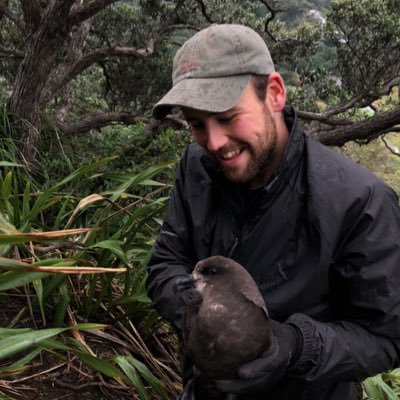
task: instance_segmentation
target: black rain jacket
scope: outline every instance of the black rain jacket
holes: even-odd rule
[[[283,163],[269,184],[257,191],[249,191],[226,180],[206,151],[197,145],[190,145],[181,160],[168,211],[149,264],[148,292],[158,313],[178,327],[185,308],[171,290],[176,277],[190,273],[197,261],[216,254],[231,257],[246,267],[257,283],[264,298],[271,318],[281,322],[287,321],[300,327],[304,340],[303,351],[290,376],[285,376],[274,389],[259,395],[242,397],[247,400],[266,399],[348,400],[353,398],[354,383],[399,365],[400,347],[400,212],[397,197],[392,189],[362,167],[331,151],[306,135],[299,126],[293,108],[285,107],[285,119],[290,135]],[[185,366],[184,377],[190,376],[190,368]]]

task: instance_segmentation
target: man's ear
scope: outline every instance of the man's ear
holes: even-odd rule
[[[281,112],[285,106],[286,100],[286,89],[283,80],[281,76],[278,72],[272,72],[268,78],[268,82],[266,100],[271,110],[275,112]]]

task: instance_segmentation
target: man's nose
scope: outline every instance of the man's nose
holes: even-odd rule
[[[222,126],[217,122],[213,121],[215,122],[210,123],[208,127],[207,138],[207,147],[208,151],[212,152],[216,152],[221,148],[228,142],[228,138],[226,128]]]

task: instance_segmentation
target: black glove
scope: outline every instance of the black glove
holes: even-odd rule
[[[263,353],[261,357],[240,367],[237,372],[238,379],[228,380],[220,380],[216,381],[217,388],[226,393],[241,394],[248,394],[266,390],[272,387],[282,378],[289,367],[295,364],[301,354],[303,346],[303,339],[300,329],[293,325],[270,320],[273,337],[272,343],[268,350]]]
[[[183,391],[179,396],[177,399],[178,400],[195,400],[194,383],[195,379],[193,378],[189,380],[183,389]]]
[[[184,387],[183,391],[177,400],[225,400],[227,396],[216,388],[214,382],[207,378],[201,375],[200,375],[189,380]]]
[[[185,313],[188,308],[196,308],[200,305],[202,301],[202,297],[198,290],[195,289],[195,279],[191,274],[186,276],[180,276],[176,277],[173,287],[173,292],[176,296],[178,305],[175,313],[174,324],[179,330],[183,330],[183,324]]]

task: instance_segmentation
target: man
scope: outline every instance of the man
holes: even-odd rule
[[[260,288],[273,323],[275,350],[239,368],[236,380],[215,382],[218,388],[227,393],[236,393],[240,399],[293,399],[344,400],[356,398],[357,382],[399,365],[400,340],[400,213],[397,197],[391,189],[363,168],[332,152],[305,135],[298,122],[294,109],[285,105],[285,87],[281,77],[275,70],[268,49],[260,36],[247,27],[236,25],[213,25],[190,38],[176,54],[173,67],[173,87],[153,109],[154,118],[162,118],[174,107],[180,107],[197,143],[188,147],[181,161],[167,214],[149,264],[148,291],[158,312],[180,331],[186,307],[197,300],[188,277],[197,261],[215,255],[230,257],[246,267]],[[190,360],[186,356],[183,370],[185,384],[193,375]]]

